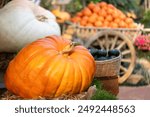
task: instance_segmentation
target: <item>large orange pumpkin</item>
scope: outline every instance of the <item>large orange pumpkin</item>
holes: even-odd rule
[[[23,48],[9,64],[9,65],[6,71],[5,78],[5,84],[8,90],[22,97],[27,98],[37,98],[38,96],[42,96],[57,97],[62,95],[63,94],[72,94],[79,93],[86,90],[90,85],[93,79],[94,74],[95,70],[95,63],[93,57],[85,47],[79,45],[75,46],[70,41],[57,36],[50,36],[45,38],[36,41],[30,44]]]

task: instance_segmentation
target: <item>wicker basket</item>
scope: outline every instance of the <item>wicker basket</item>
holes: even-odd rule
[[[95,77],[105,77],[114,76],[118,76],[120,68],[121,58],[121,53],[118,57],[108,60],[100,61],[96,61],[96,70]]]

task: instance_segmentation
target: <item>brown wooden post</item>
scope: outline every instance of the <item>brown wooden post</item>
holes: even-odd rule
[[[146,11],[150,9],[150,0],[145,0],[144,3],[144,7]]]
[[[86,6],[86,0],[82,0],[82,4],[85,9]]]
[[[0,8],[1,8],[10,1],[12,0],[0,0]]]

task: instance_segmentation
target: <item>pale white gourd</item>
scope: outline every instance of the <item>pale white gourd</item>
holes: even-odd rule
[[[1,9],[0,10],[0,52],[14,52],[18,51],[26,45],[36,40],[37,39],[42,38],[49,35],[60,35],[60,28],[56,21],[56,19],[55,17],[50,11],[46,10],[43,8],[34,4],[30,1],[26,0],[13,0]]]

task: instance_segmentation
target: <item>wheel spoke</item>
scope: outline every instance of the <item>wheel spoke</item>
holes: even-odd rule
[[[119,45],[116,49],[120,49],[119,50],[127,43],[124,41],[120,44]]]
[[[101,39],[97,39],[98,42],[101,49],[104,49],[102,41],[99,40]]]
[[[130,54],[132,52],[130,50],[126,50],[122,52],[122,55]]]
[[[108,52],[109,48],[109,42],[107,42],[106,45],[106,49]]]
[[[126,68],[122,66],[120,66],[120,69],[124,71],[125,72],[127,72],[127,68]]]
[[[117,76],[118,76],[118,78],[122,77],[120,75],[120,72]]]
[[[109,49],[109,45],[108,34],[105,35],[105,41],[106,49],[108,52]]]
[[[117,41],[118,36],[115,36],[114,41],[112,38],[112,44],[110,49],[114,49]]]
[[[121,62],[130,63],[131,63],[131,59],[121,59]]]

